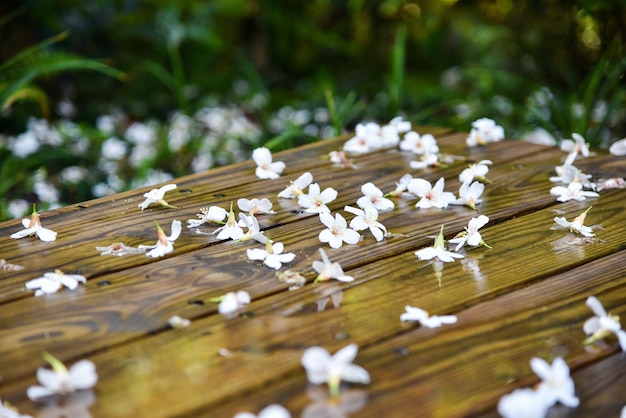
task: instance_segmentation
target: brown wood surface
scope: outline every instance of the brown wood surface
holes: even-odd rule
[[[256,412],[270,403],[282,403],[297,417],[311,402],[311,392],[323,397],[327,388],[309,387],[299,359],[304,349],[318,344],[333,352],[353,341],[361,347],[356,363],[366,368],[372,377],[371,385],[346,385],[345,399],[365,402],[353,416],[497,416],[495,405],[504,393],[539,382],[529,367],[529,358],[562,356],[571,367],[581,404],[577,409],[553,407],[549,416],[589,416],[590,411],[601,410],[614,417],[624,403],[624,357],[614,339],[584,347],[582,325],[592,314],[584,300],[595,294],[609,312],[626,316],[626,234],[625,189],[607,190],[585,202],[558,203],[549,192],[554,169],[566,156],[561,150],[510,140],[468,150],[464,142],[465,134],[421,127],[418,131],[435,133],[442,153],[463,157],[444,167],[410,170],[412,155],[395,149],[354,157],[357,170],[335,167],[321,157],[340,147],[346,136],[274,155],[288,165],[278,180],[258,180],[250,161],[175,180],[179,187],[165,196],[177,210],[153,205],[144,211],[138,210],[145,188],[40,214],[43,225],[59,232],[56,242],[46,244],[34,238],[8,239],[22,227],[18,219],[0,225],[0,257],[26,268],[18,272],[0,271],[0,396],[35,417],[42,405],[26,399],[26,387],[35,383],[35,370],[45,364],[40,354],[46,350],[68,364],[86,358],[95,362],[100,377],[91,411],[95,417],[142,416],[231,416],[245,410]],[[306,170],[320,186],[337,188],[340,197],[329,205],[334,213],[356,203],[362,184],[371,181],[387,193],[405,172],[434,182],[445,176],[446,190],[458,194],[458,175],[471,161],[492,160],[482,204],[475,211],[458,205],[443,209],[415,209],[415,200],[394,197],[396,208],[378,218],[394,236],[377,243],[367,230],[361,243],[332,250],[316,238],[323,227],[317,216],[301,213],[295,201],[276,198],[277,193]],[[245,250],[260,244],[217,240],[214,235],[199,235],[184,227],[173,254],[154,261],[142,255],[119,257],[100,256],[95,247],[122,241],[128,245],[155,244],[154,219],[169,233],[171,219],[191,220],[202,206],[217,205],[226,208],[240,197],[270,198],[278,214],[258,216],[262,228],[297,257],[282,269],[300,270],[311,279],[303,288],[291,291],[275,278],[275,271],[246,258]],[[470,248],[465,259],[445,265],[437,275],[433,263],[418,260],[413,251],[431,245],[442,223],[448,240],[480,213],[491,217],[481,235],[493,248]],[[318,260],[320,247],[356,281],[336,284],[345,295],[340,307],[317,312],[320,284],[312,283],[312,260]],[[87,285],[37,298],[23,287],[25,282],[54,269],[86,275]],[[585,224],[596,226],[597,240],[583,245],[572,245],[573,234],[551,229],[555,215],[572,219],[592,205]],[[419,306],[434,314],[456,314],[459,323],[432,330],[398,320],[406,305]],[[600,152],[595,156],[575,163],[595,178],[624,176],[625,160]],[[210,299],[240,289],[249,291],[253,300],[240,317],[228,319],[219,314]],[[173,331],[166,322],[174,314],[194,320],[189,328]],[[216,227],[207,224],[199,229],[210,234]]]

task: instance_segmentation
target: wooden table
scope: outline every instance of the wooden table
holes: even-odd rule
[[[584,300],[594,294],[609,312],[626,317],[626,189],[611,189],[588,201],[559,203],[550,193],[550,178],[566,156],[558,149],[509,140],[469,149],[465,144],[466,134],[443,129],[418,128],[418,132],[434,134],[443,153],[468,157],[445,166],[412,171],[408,166],[414,155],[394,149],[354,157],[357,169],[337,167],[322,157],[339,148],[347,137],[328,140],[273,155],[287,165],[279,180],[258,180],[252,160],[175,180],[178,188],[165,196],[176,209],[153,205],[143,211],[138,208],[147,189],[136,190],[40,214],[44,226],[58,232],[57,241],[48,244],[33,237],[15,240],[8,237],[22,228],[18,220],[0,223],[0,258],[25,267],[22,271],[0,271],[0,397],[35,417],[44,405],[27,400],[25,388],[36,383],[36,368],[47,366],[41,355],[45,350],[69,365],[83,358],[95,362],[100,380],[93,391],[75,401],[87,403],[94,417],[179,416],[230,417],[242,410],[256,413],[270,403],[281,403],[295,416],[328,392],[326,386],[309,388],[300,359],[305,349],[318,344],[332,353],[352,342],[360,347],[355,363],[370,371],[371,385],[349,384],[342,388],[360,417],[416,417],[497,416],[496,406],[501,395],[539,382],[529,366],[529,359],[563,357],[571,368],[581,406],[577,408],[553,407],[550,416],[617,416],[626,401],[626,357],[614,338],[585,347],[582,325],[592,314]],[[433,182],[444,176],[447,190],[458,194],[458,175],[471,161],[493,160],[482,203],[476,211],[460,205],[442,209],[415,209],[415,200],[395,197],[396,208],[378,218],[393,235],[378,243],[367,231],[359,244],[333,249],[317,240],[323,227],[317,215],[302,213],[295,200],[278,199],[276,194],[307,170],[322,188],[333,187],[340,193],[329,209],[351,218],[342,208],[356,203],[362,184],[370,181],[387,193],[406,172]],[[292,291],[260,262],[247,260],[246,249],[262,246],[254,242],[218,241],[214,235],[199,235],[185,226],[172,254],[155,260],[141,254],[121,257],[101,256],[94,248],[120,241],[132,246],[156,242],[155,219],[168,233],[171,221],[193,219],[202,207],[216,205],[226,208],[239,198],[270,198],[277,213],[257,217],[263,229],[297,258],[283,268],[302,272],[310,279],[304,287]],[[444,223],[446,240],[460,232],[478,213],[489,216],[490,222],[481,232],[490,247],[470,248],[463,260],[447,263],[438,273],[434,263],[417,259],[413,252],[430,245]],[[350,283],[336,283],[343,292],[342,305],[318,311],[321,283],[312,283],[312,262],[319,259],[319,247],[356,279]],[[75,289],[35,298],[23,283],[55,269],[85,275],[89,281]],[[598,151],[594,157],[576,160],[577,167],[597,178],[624,177],[626,160]],[[555,215],[571,220],[591,205],[585,224],[596,225],[596,239],[586,244],[572,244],[575,235],[552,229]],[[458,323],[433,329],[399,321],[406,304],[437,314],[457,314]],[[248,290],[253,300],[235,319],[220,315],[211,299],[236,290]],[[188,329],[171,329],[167,320],[175,314],[193,320]],[[206,224],[198,229],[210,233],[217,227]]]

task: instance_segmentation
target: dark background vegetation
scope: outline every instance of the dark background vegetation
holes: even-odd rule
[[[210,101],[239,105],[249,119],[260,126],[263,134],[250,147],[269,141],[273,151],[324,137],[306,134],[299,129],[286,136],[268,129],[268,124],[280,109],[329,109],[331,129],[324,136],[351,129],[362,120],[385,122],[401,113],[413,123],[448,126],[467,131],[475,118],[491,117],[504,127],[508,138],[517,138],[541,126],[558,141],[577,131],[595,146],[605,146],[625,135],[626,0],[442,0],[438,1],[368,0],[124,0],[8,0],[0,4],[0,63],[51,37],[68,31],[66,37],[43,50],[46,54],[66,54],[103,63],[123,72],[125,76],[115,78],[97,71],[70,70],[37,75],[31,82],[46,95],[51,111],[48,116],[41,100],[16,100],[0,114],[0,137],[22,133],[30,117],[60,118],[54,104],[68,98],[76,107],[71,119],[82,126],[93,124],[98,116],[119,108],[133,121],[155,119],[166,122],[174,110],[191,115]],[[0,75],[0,90],[17,76]],[[261,105],[249,106],[252,97],[263,97]],[[28,73],[30,67],[22,62],[16,72]]]

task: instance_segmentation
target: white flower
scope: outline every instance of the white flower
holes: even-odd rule
[[[349,226],[356,231],[362,231],[368,228],[378,242],[379,242],[384,238],[384,234],[387,232],[386,227],[377,220],[379,215],[377,209],[372,206],[366,206],[363,210],[355,208],[345,205],[344,210],[357,216],[351,220]]]
[[[246,212],[250,215],[267,214],[275,214],[276,212],[272,210],[272,204],[270,200],[266,198],[259,199],[255,198],[251,199],[241,198],[237,200],[237,204],[240,210]]]
[[[246,215],[240,212],[238,225],[247,228],[247,230],[243,236],[238,239],[238,241],[242,241],[255,240],[263,244],[267,243],[267,238],[261,230],[258,221],[255,217],[251,215]]]
[[[308,194],[301,194],[298,198],[298,205],[305,208],[307,213],[329,213],[330,210],[326,204],[331,202],[337,198],[338,192],[332,188],[326,188],[320,194],[320,188],[317,182],[309,185]]]
[[[564,164],[563,166],[559,166],[555,167],[555,171],[557,172],[557,176],[553,176],[548,179],[553,182],[560,182],[568,186],[570,183],[577,182],[581,183],[584,187],[593,188],[594,186],[590,180],[592,176],[584,173],[580,170],[574,166],[570,164]]]
[[[358,352],[358,346],[355,344],[351,344],[341,349],[331,356],[326,349],[317,346],[306,349],[301,359],[301,362],[306,371],[309,382],[320,385],[327,382],[332,396],[336,398],[339,394],[339,386],[342,380],[358,383],[368,384],[371,380],[368,372],[360,366],[352,364]]]
[[[546,403],[542,394],[530,388],[517,389],[511,393],[505,395],[499,400],[497,408],[499,414],[504,418],[541,418],[545,417],[549,408]]]
[[[22,224],[25,229],[21,231],[15,233],[10,236],[10,238],[15,239],[19,239],[27,236],[36,235],[43,241],[48,242],[55,241],[57,234],[56,232],[46,228],[42,227],[41,221],[39,216],[33,204],[33,211],[30,218],[26,218],[22,219]]]
[[[571,200],[582,201],[586,200],[586,197],[597,197],[600,195],[598,193],[589,191],[583,191],[583,185],[578,182],[571,182],[567,187],[561,186],[556,186],[551,188],[550,194],[557,196],[557,201],[564,202]]]
[[[228,218],[224,226],[216,229],[212,234],[217,234],[217,239],[227,239],[238,240],[244,236],[243,230],[236,220],[235,215],[232,209],[232,203],[228,214]]]
[[[427,247],[422,249],[415,252],[415,255],[421,260],[429,260],[435,258],[443,262],[453,262],[455,258],[464,258],[463,255],[445,250],[445,242],[443,234],[443,230],[444,226],[442,225],[439,233],[436,239],[433,247]]]
[[[472,128],[469,135],[466,140],[467,146],[486,145],[487,143],[501,141],[504,137],[504,131],[502,127],[496,124],[494,120],[487,118],[482,118],[472,122]]]
[[[351,168],[356,169],[357,167],[351,160],[347,158],[345,151],[341,150],[342,151],[331,151],[328,155],[328,157],[333,164],[339,167],[344,168]]]
[[[436,140],[433,135],[427,134],[420,136],[417,132],[411,131],[406,133],[399,145],[400,149],[404,151],[409,151],[415,154],[421,155],[428,154],[437,154],[439,151]]]
[[[45,294],[50,294],[55,293],[63,286],[71,290],[75,290],[78,286],[78,282],[86,283],[86,279],[84,276],[75,274],[65,274],[60,270],[56,269],[55,272],[47,272],[41,277],[28,281],[25,285],[26,288],[30,290],[36,289],[35,296],[41,296]]]
[[[459,198],[449,204],[458,205],[465,205],[475,210],[477,205],[483,202],[480,198],[484,190],[484,184],[477,181],[475,181],[471,183],[464,183],[460,186],[459,193]]]
[[[443,192],[445,181],[442,176],[433,186],[426,179],[416,178],[412,179],[407,186],[408,191],[421,198],[416,204],[415,206],[419,208],[429,208],[433,207],[438,208],[446,208],[448,204],[456,200],[456,198],[452,192]]]
[[[17,271],[22,270],[25,268],[23,266],[9,263],[4,259],[0,259],[0,271]]]
[[[492,248],[484,242],[481,235],[478,230],[489,222],[489,218],[483,214],[475,218],[470,219],[467,226],[464,231],[448,241],[451,244],[457,244],[455,251],[457,251],[466,244],[476,247],[477,246],[483,245],[489,248]]]
[[[561,150],[565,151],[569,153],[579,154],[584,157],[588,157],[590,153],[588,144],[585,141],[584,137],[577,133],[572,133],[572,139],[566,139],[562,140],[560,146]]]
[[[412,128],[411,122],[407,121],[401,116],[398,116],[393,118],[393,119],[389,121],[388,126],[393,127],[397,133],[402,133],[410,131]]]
[[[564,228],[569,229],[570,232],[575,232],[587,237],[592,237],[596,235],[593,232],[591,227],[584,226],[584,221],[588,212],[592,207],[590,206],[587,210],[575,218],[572,222],[568,222],[564,217],[555,217],[554,220],[558,225]]]
[[[153,189],[143,195],[147,199],[138,206],[143,210],[153,203],[158,203],[166,207],[173,208],[177,208],[169,204],[164,200],[164,196],[166,192],[173,190],[177,188],[177,184],[167,184],[158,189]]]
[[[130,254],[140,254],[145,252],[145,249],[141,249],[133,247],[129,247],[122,243],[118,242],[105,247],[101,247],[97,246],[96,249],[102,256],[107,255],[118,256],[122,256]]]
[[[238,413],[232,418],[290,418],[291,416],[288,410],[282,406],[278,404],[273,404],[266,407],[260,411],[258,415],[255,415],[249,412],[244,412]]]
[[[619,317],[615,315],[608,314],[596,297],[591,296],[587,299],[586,303],[596,316],[591,317],[584,323],[583,328],[584,333],[591,336],[584,341],[584,344],[589,344],[601,339],[605,338],[612,333],[617,336],[622,350],[626,352],[626,332],[622,330]]]
[[[357,244],[361,237],[359,233],[347,227],[347,223],[344,217],[340,214],[336,213],[334,218],[330,213],[320,213],[319,216],[321,221],[327,228],[320,232],[318,237],[321,242],[327,243],[333,248],[340,248],[344,242],[348,244]]]
[[[475,179],[485,182],[490,183],[485,177],[489,170],[488,165],[492,165],[492,161],[488,160],[482,160],[475,164],[470,165],[459,174],[459,180],[463,183],[471,183]]]
[[[52,370],[42,368],[38,368],[37,373],[37,379],[42,386],[30,386],[27,390],[27,396],[32,400],[38,400],[55,394],[64,395],[71,394],[78,390],[83,390],[91,388],[97,383],[98,377],[95,369],[95,365],[89,360],[82,360],[72,365],[68,370],[63,363],[58,360],[48,353],[44,353],[44,358],[52,365]]]
[[[410,174],[406,173],[408,174],[403,175],[400,179],[396,184],[396,188],[391,192],[387,195],[393,196],[397,196],[401,195],[407,191],[407,187],[410,182],[413,178]]]
[[[157,228],[157,236],[158,240],[156,244],[148,246],[146,245],[139,245],[138,249],[151,249],[145,255],[151,258],[161,257],[172,252],[174,248],[173,244],[178,237],[179,237],[182,230],[181,222],[177,220],[173,220],[171,226],[171,236],[166,236],[163,230],[155,220],[154,222]]]
[[[420,308],[410,306],[406,305],[405,308],[406,312],[400,315],[400,321],[415,321],[420,322],[421,325],[430,328],[435,328],[440,327],[444,324],[453,324],[457,322],[457,317],[454,315],[445,315],[441,316],[435,315],[429,315],[428,312]]]
[[[219,301],[218,309],[219,313],[225,315],[229,315],[234,313],[238,311],[251,302],[251,299],[249,293],[245,291],[239,291],[235,292],[230,292],[219,298],[213,301]]]
[[[171,317],[168,321],[168,323],[172,328],[176,329],[180,329],[188,327],[191,323],[190,319],[183,318],[177,315]]]
[[[116,137],[111,137],[103,142],[101,148],[101,154],[102,158],[112,160],[120,160],[127,155],[128,148],[127,143],[121,140]]]
[[[207,222],[220,223],[228,216],[228,211],[220,207],[216,206],[212,206],[208,208],[204,207],[200,209],[201,213],[197,214],[199,219],[191,219],[187,220],[187,224],[188,228],[192,228],[197,227]]]
[[[285,198],[296,198],[304,193],[304,189],[308,187],[313,181],[313,177],[310,172],[306,172],[301,175],[295,180],[290,182],[290,185],[278,194],[278,197]]]
[[[415,169],[424,169],[431,166],[439,166],[439,154],[422,154],[418,161],[410,161],[409,164],[410,168]]]
[[[395,205],[391,200],[384,197],[382,191],[378,188],[373,184],[373,183],[369,182],[361,186],[361,191],[364,195],[357,200],[357,205],[361,208],[372,206],[379,211],[385,211],[393,209]]]
[[[324,250],[320,247],[319,251],[323,261],[313,261],[312,268],[319,274],[315,280],[317,282],[333,279],[344,282],[350,282],[354,280],[354,277],[345,275],[343,270],[338,262],[331,263]]]
[[[247,255],[250,260],[262,260],[266,266],[277,270],[281,268],[283,263],[290,263],[295,257],[295,253],[283,253],[284,249],[284,245],[280,242],[273,243],[268,238],[266,241],[266,249],[247,249]]]
[[[626,154],[626,137],[615,142],[610,146],[609,151],[612,155],[621,156],[625,156]]]
[[[285,163],[280,161],[276,162],[272,162],[272,155],[269,149],[261,147],[254,150],[252,154],[252,158],[257,166],[255,173],[258,178],[263,179],[277,179],[285,168]]]
[[[377,137],[380,127],[378,124],[372,122],[366,124],[360,123],[355,126],[355,135],[343,144],[343,150],[353,154],[360,154],[367,153],[380,147],[377,142]]]
[[[551,366],[544,360],[536,357],[531,359],[530,364],[532,370],[543,380],[536,389],[544,399],[548,407],[554,405],[557,401],[566,406],[571,407],[575,407],[579,405],[579,400],[575,395],[575,390],[574,383],[570,376],[570,371],[567,365],[563,359],[559,357],[555,358]]]
[[[593,189],[600,191],[615,188],[622,188],[626,187],[626,180],[623,178],[611,178],[607,179],[600,179]]]
[[[33,418],[29,415],[22,414],[7,401],[3,403],[0,398],[0,418]]]

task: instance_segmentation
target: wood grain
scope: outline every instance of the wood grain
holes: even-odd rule
[[[152,207],[141,213],[136,207],[145,189],[41,214],[45,226],[65,232],[56,243],[47,244],[32,240],[0,240],[2,257],[28,268],[20,272],[0,272],[0,397],[35,415],[38,406],[25,398],[25,388],[34,382],[35,369],[44,365],[40,355],[45,349],[68,363],[87,357],[96,363],[101,378],[95,392],[94,416],[138,416],[150,409],[152,416],[231,416],[242,410],[257,411],[271,402],[282,402],[295,414],[311,403],[299,357],[307,346],[322,345],[332,352],[352,341],[362,347],[357,362],[371,372],[371,386],[353,386],[355,399],[365,396],[369,399],[357,416],[411,416],[418,403],[424,416],[463,416],[492,413],[499,397],[515,388],[537,383],[527,363],[532,355],[548,359],[562,354],[574,370],[592,381],[590,391],[599,386],[612,395],[620,381],[594,383],[592,372],[617,355],[614,341],[590,351],[581,346],[581,325],[590,313],[583,300],[595,293],[612,313],[626,315],[624,236],[624,190],[604,191],[599,199],[559,204],[549,193],[554,166],[561,163],[565,154],[556,149],[510,141],[467,150],[462,133],[443,133],[439,139],[441,151],[467,157],[448,166],[419,171],[407,170],[411,155],[392,150],[357,157],[358,170],[340,169],[321,162],[319,157],[340,146],[345,137],[278,154],[293,170],[276,181],[257,181],[250,162],[178,179],[179,188],[192,191],[172,195],[176,210]],[[379,218],[395,236],[378,243],[368,234],[358,245],[326,250],[356,281],[339,285],[345,297],[340,308],[317,312],[320,283],[292,291],[276,280],[274,270],[246,259],[245,250],[256,244],[217,241],[214,237],[184,231],[172,255],[155,261],[143,256],[117,258],[100,256],[93,247],[123,240],[132,245],[155,242],[154,218],[168,231],[171,219],[192,219],[200,206],[215,204],[225,207],[239,197],[267,197],[275,202],[276,215],[260,217],[261,226],[297,257],[288,267],[312,276],[311,261],[319,259],[317,235],[323,228],[316,215],[295,214],[295,202],[275,199],[276,194],[306,169],[325,187],[335,187],[340,197],[330,205],[334,212],[357,201],[360,185],[370,180],[388,192],[405,172],[434,181],[444,176],[447,190],[455,191],[459,188],[458,174],[470,161],[493,160],[483,204],[475,211],[464,207],[422,210],[414,209],[415,200],[396,198],[396,209]],[[463,261],[450,263],[437,272],[433,263],[418,261],[412,252],[429,244],[443,223],[447,239],[461,231],[469,219],[479,213],[491,217],[482,237],[494,248],[470,249]],[[54,268],[86,274],[89,283],[75,290],[35,299],[22,283]],[[406,304],[421,307],[435,314],[457,314],[458,324],[433,331],[398,321]],[[593,204],[585,224],[596,226],[597,239],[586,244],[573,244],[574,235],[550,229],[557,214],[571,219]],[[241,317],[225,319],[209,299],[240,288],[250,292],[254,300]],[[601,154],[576,164],[597,177],[615,176],[624,161]],[[194,319],[190,328],[178,331],[168,328],[167,319],[175,314]],[[15,232],[17,221],[0,224],[0,237]]]

